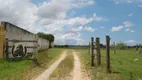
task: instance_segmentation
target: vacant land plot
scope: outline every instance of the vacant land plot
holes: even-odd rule
[[[43,71],[49,67],[49,65],[51,65],[57,58],[58,60],[58,58],[63,51],[65,49],[61,49],[53,48],[55,49],[51,49],[47,51],[43,51],[38,54],[37,56],[38,60],[41,65],[40,67],[35,65],[31,60],[14,61],[0,61],[0,80],[19,80],[23,79],[25,80],[29,80],[37,75],[38,75]]]
[[[76,50],[80,52],[80,56],[82,64],[83,64],[83,68],[85,68],[88,72],[89,70],[90,75],[89,75],[92,79],[93,80],[130,80],[132,78],[134,80],[142,80],[142,54],[136,54],[136,50],[134,49],[121,50],[117,50],[117,52],[118,53],[114,54],[112,49],[110,52],[111,60],[111,69],[112,73],[108,74],[107,74],[105,69],[106,63],[105,64],[106,53],[105,49],[101,49],[101,58],[102,62],[101,66],[90,67],[90,56],[88,52],[88,49],[77,49],[79,50]]]

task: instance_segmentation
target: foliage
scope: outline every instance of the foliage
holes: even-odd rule
[[[51,34],[47,34],[40,32],[36,34],[39,36],[37,37],[43,38],[49,41],[49,47],[51,48],[53,46],[51,45],[54,40],[54,36]]]
[[[127,48],[127,45],[125,43],[121,42],[116,44],[116,49],[122,50]]]

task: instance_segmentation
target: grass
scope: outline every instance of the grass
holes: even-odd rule
[[[52,49],[47,50],[49,51],[44,51],[40,52],[37,56],[37,58],[42,67],[37,66],[30,60],[14,61],[6,61],[4,60],[0,61],[0,80],[29,80],[34,77],[36,77],[36,75],[38,75],[43,71],[49,67],[49,65],[51,65],[55,60],[59,58],[60,55],[64,49],[60,49],[54,48]]]
[[[106,79],[113,80],[130,80],[130,73],[132,73],[132,79],[135,80],[141,80],[142,78],[142,54],[136,54],[136,53],[135,49],[119,50],[118,49],[116,54],[113,53],[113,50],[110,51],[111,61],[111,69],[112,73],[108,74],[107,75],[106,71],[105,67],[106,69],[105,65],[106,66],[105,60],[106,56],[105,52],[106,53],[105,49],[101,49],[101,58],[102,62],[101,66],[97,67],[98,66],[92,67],[90,67],[90,55],[88,53],[88,49],[84,50],[86,49],[78,49],[80,50],[76,50],[80,52],[80,55],[82,63],[83,64],[85,69],[88,71],[90,71],[92,78],[92,80],[102,80]],[[133,60],[137,59],[139,60],[135,61]]]
[[[66,78],[71,78],[71,73],[73,69],[74,65],[74,61],[73,58],[74,60],[72,53],[72,51],[68,51],[67,54],[66,58],[62,61],[56,69],[51,75],[50,80],[54,79],[61,80],[67,80],[65,79],[69,80]]]
[[[20,74],[21,74],[24,69],[25,68],[32,63],[30,62],[32,61],[23,60],[25,61],[7,61],[3,60],[1,61],[0,62],[0,80],[9,80],[15,77],[16,79],[19,75]]]

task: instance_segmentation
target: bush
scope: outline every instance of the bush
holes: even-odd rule
[[[121,42],[116,44],[116,49],[123,50],[127,48],[127,45],[125,43]]]

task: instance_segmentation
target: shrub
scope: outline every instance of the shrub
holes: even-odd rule
[[[125,43],[121,42],[120,42],[116,44],[116,49],[123,50],[127,48],[127,45]]]

